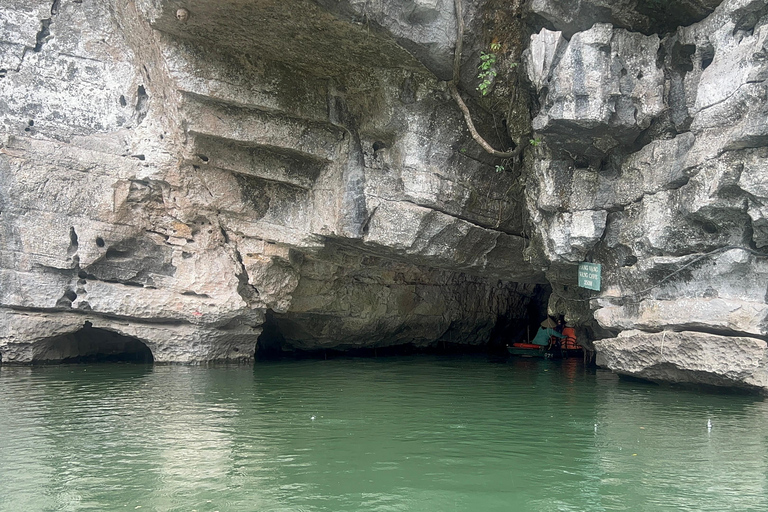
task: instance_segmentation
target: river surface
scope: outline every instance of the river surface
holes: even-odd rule
[[[559,362],[518,359],[496,361],[474,356],[318,360],[259,362],[253,367],[201,367],[122,364],[0,367],[0,511],[333,511],[708,511],[768,511],[768,403],[761,397],[688,391],[620,380],[608,372],[583,369],[580,361]]]

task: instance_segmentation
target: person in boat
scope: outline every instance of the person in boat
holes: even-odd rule
[[[542,323],[531,343],[541,346],[549,346],[552,337],[561,338],[559,339],[566,337],[555,330],[556,324],[552,319],[548,317]]]
[[[565,338],[562,342],[561,348],[568,350],[582,350],[582,348],[577,342],[576,332],[574,328],[569,326],[565,326],[561,331]]]

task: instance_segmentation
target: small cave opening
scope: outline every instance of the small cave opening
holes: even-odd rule
[[[123,335],[106,329],[94,328],[90,322],[86,321],[83,328],[75,332],[43,340],[35,345],[35,353],[32,363],[100,363],[104,362],[137,363],[149,364],[154,362],[153,355],[149,347],[137,338]]]
[[[696,52],[696,45],[686,45],[682,44],[678,41],[672,46],[671,55],[671,61],[672,67],[683,73],[691,72],[694,68],[693,61],[692,59]]]
[[[285,339],[279,328],[273,311],[270,309],[266,311],[265,323],[262,326],[262,332],[257,339],[255,355],[255,359],[273,359],[281,356],[283,347],[285,343]]]
[[[137,97],[135,106],[136,118],[136,123],[141,124],[146,116],[148,112],[149,108],[149,96],[146,91],[143,85],[139,85],[137,91]]]
[[[701,52],[701,69],[704,70],[710,66],[714,60],[715,54],[713,47],[706,47]]]
[[[538,286],[535,292],[526,303],[522,304],[520,310],[510,312],[498,316],[496,324],[490,336],[489,347],[490,351],[502,351],[506,352],[506,348],[514,343],[527,343],[533,338],[538,330],[540,323],[548,317],[547,306],[552,291],[549,285]]]

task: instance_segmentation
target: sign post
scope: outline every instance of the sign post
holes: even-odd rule
[[[583,288],[600,291],[601,287],[601,264],[589,263],[584,262],[579,264],[578,275],[578,286]]]

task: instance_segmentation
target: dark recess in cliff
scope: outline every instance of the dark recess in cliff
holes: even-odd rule
[[[138,363],[153,363],[153,356],[151,350],[142,342],[138,339],[102,329],[91,327],[90,322],[86,322],[83,328],[76,332],[56,337],[40,342],[37,351],[37,356],[33,359],[33,363],[44,363],[48,362],[65,363],[125,362]]]

